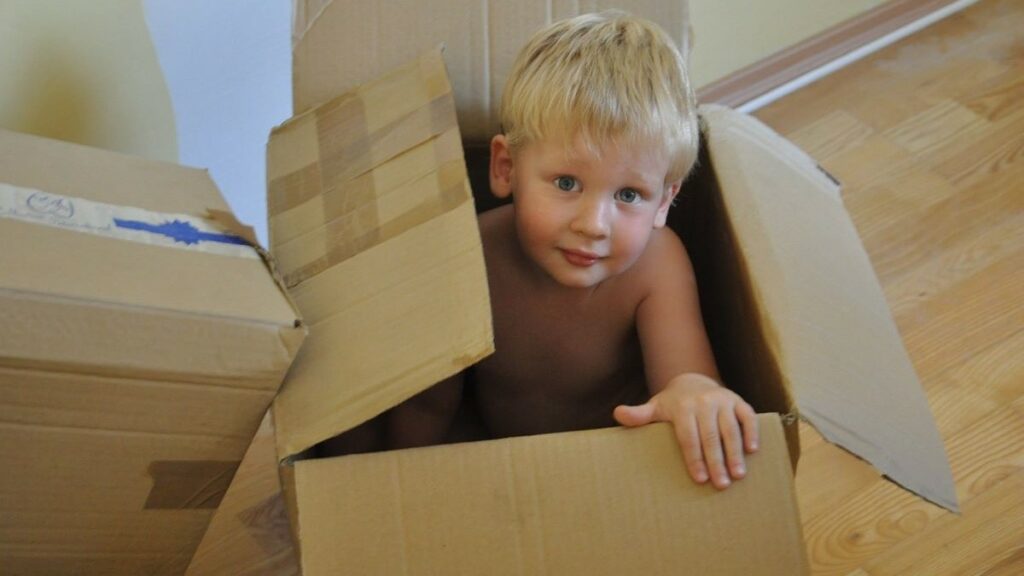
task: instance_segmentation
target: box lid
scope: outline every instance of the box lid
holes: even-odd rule
[[[589,0],[521,0],[514,2],[490,0],[464,0],[381,2],[370,0],[296,0],[293,39],[293,96],[295,113],[301,113],[326,100],[371,80],[441,43],[446,45],[446,59],[451,72],[462,135],[469,142],[487,142],[499,129],[498,108],[506,77],[519,51],[533,33],[549,23],[583,13],[616,7],[659,23],[687,54],[689,46],[688,2],[684,0]]]
[[[759,311],[788,389],[795,399],[801,415],[828,440],[867,460],[890,479],[931,501],[954,511],[958,505],[949,465],[925,397],[899,335],[883,293],[855,229],[839,197],[839,187],[808,156],[755,119],[720,106],[702,106],[701,113],[705,122],[711,161],[744,263],[754,279]]]
[[[387,75],[327,102],[273,130],[268,145],[268,195],[271,249],[311,332],[274,404],[279,454],[284,458],[368,420],[493,351],[489,295],[474,205],[467,178],[452,94],[439,48]]]
[[[0,353],[5,365],[67,369],[96,374],[145,375],[169,380],[210,381],[275,390],[302,340],[296,313],[257,252],[232,232],[238,226],[207,172],[8,131],[0,131],[0,286],[3,331],[0,337]]]
[[[534,436],[297,462],[294,471],[302,570],[306,574],[582,574],[654,574],[751,575],[804,574],[808,571],[785,437],[777,414],[760,415],[761,449],[748,458],[749,475],[725,492],[695,484],[686,474],[671,425],[661,423],[635,429],[615,428]]]

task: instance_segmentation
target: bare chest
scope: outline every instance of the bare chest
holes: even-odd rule
[[[635,329],[634,307],[628,302],[596,298],[584,303],[572,303],[542,298],[507,285],[492,288],[492,306],[496,352],[476,366],[477,392],[481,410],[495,434],[504,435],[549,432],[614,425],[611,414],[616,404],[640,401],[646,393],[640,348]]]

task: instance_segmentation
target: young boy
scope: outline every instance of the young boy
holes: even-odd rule
[[[758,436],[755,411],[737,395],[721,385],[701,318],[694,275],[681,240],[665,225],[668,211],[697,155],[698,133],[693,94],[681,56],[663,31],[646,21],[615,12],[584,15],[552,25],[534,36],[521,52],[506,84],[501,109],[503,132],[491,140],[490,184],[494,195],[514,202],[479,216],[491,294],[496,353],[474,366],[478,411],[488,432],[499,437],[664,421],[672,422],[691,478],[723,489],[745,475],[744,454],[757,450]],[[437,385],[393,410],[388,421],[393,446],[434,444],[444,436],[461,396],[461,376]]]

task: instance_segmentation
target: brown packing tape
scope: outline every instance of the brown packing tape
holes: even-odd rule
[[[275,554],[293,545],[287,506],[283,493],[279,492],[270,496],[258,504],[242,511],[237,514],[238,518],[246,528],[246,532],[260,547],[267,554]]]
[[[286,147],[267,146],[278,163],[271,163],[268,202],[268,214],[276,215],[298,205],[335,186],[366,172],[414,146],[455,126],[454,103],[444,72],[444,66],[437,51],[377,82],[324,103],[314,110],[292,119],[275,129],[271,142],[289,140]],[[391,106],[396,91],[406,96]],[[320,160],[319,175],[313,167],[314,155]],[[418,73],[411,76],[409,68],[415,69]],[[416,94],[412,99],[407,95],[410,91]],[[421,102],[410,108],[409,102]],[[315,136],[316,142],[308,140]]]
[[[299,528],[299,514],[298,501],[295,486],[295,470],[293,461],[285,461],[279,468],[279,477],[281,485],[281,490],[286,508],[292,542],[294,546],[294,551],[297,559],[301,566],[301,534]]]
[[[315,234],[317,230],[336,219],[344,216],[359,206],[351,198],[365,198],[368,188],[376,189],[376,195],[382,199],[412,181],[425,177],[445,162],[463,158],[458,128],[454,126],[438,136],[415,146],[345,184],[335,188],[282,212],[271,215],[269,220],[276,253],[281,254],[281,250],[288,251],[291,243],[308,234]]]
[[[249,245],[259,249],[259,244],[254,229],[250,226],[244,224],[240,221],[229,211],[217,209],[207,208],[205,218],[214,222],[221,226],[224,230],[247,241]]]
[[[273,216],[286,211],[304,202],[316,197],[322,193],[322,182],[319,163],[315,162],[301,169],[271,180],[268,185],[268,215]]]
[[[318,203],[316,217],[326,222],[322,230],[316,230],[276,247],[285,268],[285,284],[290,287],[324,270],[458,205],[470,196],[461,183],[466,177],[460,149],[457,144],[457,128],[454,124],[454,105],[449,91],[405,116],[380,128],[372,134],[365,134],[366,122],[359,99],[343,98],[316,110],[318,142],[321,157],[320,172],[324,181],[323,196],[317,199],[292,198],[282,199],[282,205],[297,206],[303,200]],[[386,162],[392,161],[425,142],[433,144],[435,159],[457,157],[443,164],[439,171],[409,185],[436,187],[437,195],[427,202],[417,204],[413,210],[385,220],[380,213],[380,199],[391,190],[378,190],[373,170]],[[456,137],[440,138],[453,133]]]
[[[461,160],[446,163],[437,171],[418,181],[411,183],[411,187],[423,188],[428,187],[434,190],[432,197],[383,223],[378,220],[377,197],[370,198],[367,203],[328,224],[324,231],[324,244],[330,247],[324,255],[285,274],[286,285],[293,287],[303,281],[370,248],[398,236],[409,229],[426,222],[457,207],[466,201],[471,200],[471,194],[465,182],[466,176],[464,165]]]
[[[324,103],[314,110],[292,119],[275,129],[268,145],[268,207],[274,251],[289,286],[322,271],[332,260],[323,258],[333,249],[332,239],[341,236],[343,243],[357,251],[376,244],[377,230],[384,219],[378,212],[378,202],[387,192],[376,181],[376,170],[422,145],[431,142],[448,133],[458,134],[454,111],[454,102],[440,50],[436,49],[392,74]],[[347,215],[344,232],[319,230],[340,215]]]
[[[291,119],[273,129],[267,144],[268,214],[272,216],[291,207],[289,203],[314,197],[320,194],[321,184],[318,161],[319,153],[317,145],[316,118],[312,112]]]
[[[153,484],[144,507],[146,509],[163,509],[172,510],[195,509],[216,509],[224,496],[239,465],[240,461],[152,461],[148,468],[148,473],[153,480]]]

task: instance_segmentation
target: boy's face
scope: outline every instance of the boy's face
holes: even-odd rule
[[[513,196],[518,239],[524,251],[550,278],[567,287],[588,288],[629,269],[641,256],[654,229],[664,226],[671,202],[679,188],[680,182],[665,183],[669,162],[666,154],[653,148],[607,145],[597,154],[592,152],[577,138],[568,148],[563,142],[551,139],[526,145],[514,154],[509,151],[503,135],[492,140],[491,175],[492,191],[499,197]]]

